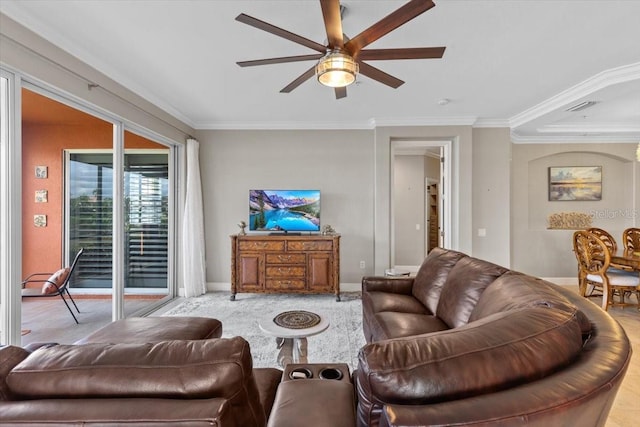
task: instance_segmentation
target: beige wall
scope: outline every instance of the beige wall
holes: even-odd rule
[[[373,273],[373,223],[374,207],[373,130],[331,130],[252,131],[234,130],[230,131],[199,131],[197,136],[201,144],[200,156],[205,216],[205,235],[207,255],[207,282],[212,283],[230,283],[230,235],[238,232],[237,222],[248,219],[248,194],[250,189],[319,189],[321,193],[321,224],[331,224],[341,236],[341,283],[358,283],[363,275]],[[365,261],[365,270],[359,268],[360,261]]]
[[[201,143],[201,158],[207,250],[207,280],[211,283],[228,283],[230,276],[230,250],[229,235],[238,232],[236,224],[247,217],[247,197],[250,188],[319,188],[322,192],[322,224],[332,224],[342,235],[341,268],[341,283],[358,283],[365,274],[382,274],[391,264],[390,247],[391,143],[395,139],[438,140],[453,140],[452,166],[454,179],[452,197],[459,208],[453,214],[452,234],[455,234],[454,248],[476,255],[473,246],[504,265],[509,265],[509,208],[510,140],[508,129],[483,129],[474,131],[466,126],[444,127],[399,127],[368,130],[285,130],[281,131],[241,130],[201,130],[196,134]],[[472,238],[472,219],[477,213],[482,219],[481,224],[489,231],[480,245]],[[491,196],[472,201],[477,180]],[[500,215],[495,215],[495,206],[505,206]],[[366,269],[359,269],[359,261],[365,261]]]
[[[576,264],[571,241],[573,230],[547,230],[547,218],[550,213],[573,211],[594,215],[593,225],[608,230],[619,241],[623,229],[638,224],[640,212],[640,163],[635,160],[636,144],[514,144],[513,149],[513,164],[511,216],[513,226],[512,251],[512,267],[521,271],[544,277],[576,277]],[[548,201],[548,170],[549,166],[602,166],[602,200],[590,202],[572,201]]]
[[[500,265],[509,266],[511,262],[510,255],[510,205],[511,145],[509,128],[479,128],[473,130],[473,226],[473,245],[472,249],[474,256],[491,261]],[[479,235],[480,228],[486,231],[485,237]]]

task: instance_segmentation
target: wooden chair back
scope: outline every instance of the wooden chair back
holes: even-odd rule
[[[629,228],[623,231],[623,243],[625,250],[630,251],[640,251],[640,228]]]
[[[586,231],[595,235],[603,242],[612,254],[615,254],[617,251],[617,244],[613,236],[604,229],[592,227],[586,230]]]

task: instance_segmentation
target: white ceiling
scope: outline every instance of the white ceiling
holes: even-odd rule
[[[323,44],[326,36],[318,0],[284,1],[250,0],[234,1],[158,0],[26,1],[0,0],[0,11],[197,129],[251,128],[367,128],[391,125],[462,125],[511,127],[515,141],[640,141],[640,0],[579,1],[575,0],[435,0],[437,6],[370,45],[370,48],[447,46],[443,59],[376,61],[370,64],[407,82],[395,90],[361,75],[357,84],[348,88],[348,98],[336,100],[333,91],[310,79],[288,95],[278,91],[309,68],[313,63],[303,62],[240,68],[235,61],[315,53],[310,49],[235,21],[242,12]],[[343,0],[347,8],[343,21],[343,31],[351,38],[405,3],[401,0]],[[586,99],[599,102],[592,107],[572,114],[564,110]]]

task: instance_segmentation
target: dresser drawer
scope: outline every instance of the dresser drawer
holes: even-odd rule
[[[302,240],[298,241],[287,241],[287,251],[331,251],[333,248],[333,242],[330,240]]]
[[[238,244],[239,251],[284,251],[285,247],[285,241],[263,240],[240,240]]]
[[[305,279],[266,279],[266,290],[305,290]]]
[[[279,254],[266,254],[266,260],[267,264],[306,264],[306,254],[295,254],[281,253]]]
[[[305,266],[267,266],[266,271],[266,277],[269,278],[301,277],[304,278],[306,274],[306,270]]]

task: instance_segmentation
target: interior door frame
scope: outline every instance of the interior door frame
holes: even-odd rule
[[[390,211],[389,225],[390,229],[389,250],[389,267],[395,266],[395,234],[394,225],[395,221],[394,196],[394,161],[396,154],[399,149],[406,150],[415,150],[417,153],[427,148],[440,147],[440,182],[438,187],[439,211],[439,238],[440,246],[446,248],[452,248],[451,232],[452,218],[452,197],[448,197],[451,193],[452,177],[452,167],[453,157],[452,155],[453,139],[436,140],[426,139],[392,139],[390,146],[390,156],[389,179],[390,185],[389,189]],[[426,211],[426,202],[424,208]]]

